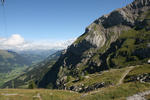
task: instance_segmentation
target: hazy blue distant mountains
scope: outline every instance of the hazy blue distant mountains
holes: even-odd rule
[[[19,67],[30,66],[32,63],[32,61],[21,55],[13,51],[7,50],[0,50],[0,73],[3,73],[8,72],[14,69],[14,68]]]
[[[49,56],[58,51],[59,50],[53,50],[55,49],[49,50],[42,50],[36,49],[38,50],[29,50],[17,51],[17,53],[28,59],[33,63],[34,63],[34,64],[44,60],[45,59]]]

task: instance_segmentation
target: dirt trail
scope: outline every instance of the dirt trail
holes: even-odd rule
[[[129,69],[125,71],[125,72],[119,81],[117,85],[118,85],[122,84],[124,79],[133,68],[135,68],[135,66],[131,66],[130,68],[129,66]]]

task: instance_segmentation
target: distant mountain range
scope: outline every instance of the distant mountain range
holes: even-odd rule
[[[26,50],[20,51],[16,51],[17,53],[23,56],[31,61],[33,62],[31,63],[35,63],[34,64],[44,60],[45,59],[52,54],[58,51],[59,50],[50,49],[52,50],[42,50],[36,49],[38,50]]]

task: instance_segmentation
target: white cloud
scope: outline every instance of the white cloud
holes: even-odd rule
[[[18,34],[13,34],[11,37],[7,38],[0,37],[0,49],[5,49],[20,50],[27,50],[32,49],[30,50],[43,49],[64,49],[68,47],[68,46],[72,44],[75,39],[72,39],[64,41],[57,41],[43,40],[36,42],[37,41],[33,42],[25,41],[23,37]]]
[[[24,44],[24,41],[25,43],[23,36],[22,38],[19,34],[15,34],[10,37],[11,38],[6,39],[3,41],[4,45],[16,46],[19,45]]]

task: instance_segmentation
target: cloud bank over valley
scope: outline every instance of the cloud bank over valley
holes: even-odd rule
[[[54,41],[55,40],[46,40],[32,41],[33,42],[25,40],[21,35],[17,34],[15,34],[11,35],[11,36],[7,38],[3,37],[0,37],[0,49],[1,49],[9,50],[7,49],[15,50],[35,50],[39,49],[41,50],[56,49],[65,49],[75,41],[75,37],[74,39]]]

